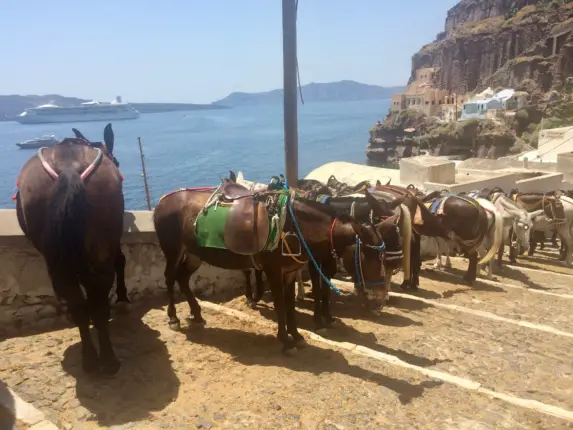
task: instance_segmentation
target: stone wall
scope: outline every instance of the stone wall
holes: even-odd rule
[[[0,210],[0,332],[8,331],[33,325],[48,329],[64,321],[49,280],[43,258],[32,246],[23,234],[18,225],[15,210]],[[123,244],[122,248],[127,260],[125,275],[129,296],[133,302],[158,293],[165,294],[164,273],[165,262],[154,231],[151,217],[152,213],[147,211],[134,211],[125,213]],[[204,264],[192,277],[191,284],[198,295],[208,295],[231,289],[243,289],[245,281],[241,272],[218,269]]]

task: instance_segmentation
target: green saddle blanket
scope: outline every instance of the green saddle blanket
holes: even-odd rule
[[[287,205],[290,198],[290,193],[288,189],[275,190],[271,193],[235,199],[230,201],[226,200],[222,194],[215,195],[197,218],[195,225],[195,231],[197,243],[200,247],[221,249],[244,255],[253,255],[263,251],[273,251],[278,245],[285,223],[287,212]]]

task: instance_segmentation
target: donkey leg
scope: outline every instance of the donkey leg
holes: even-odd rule
[[[278,265],[274,265],[273,270],[265,270],[270,284],[273,297],[274,306],[277,317],[278,330],[277,337],[283,345],[283,352],[290,354],[296,352],[296,346],[294,341],[289,338],[286,328],[285,292],[283,288],[283,278],[282,271]]]
[[[476,251],[473,251],[469,253],[469,262],[468,269],[466,273],[463,278],[463,280],[467,282],[470,285],[474,284],[473,283],[477,278],[477,271],[478,255]]]
[[[170,328],[177,331],[180,330],[180,321],[177,315],[175,306],[174,289],[177,273],[179,263],[176,259],[172,258],[168,258],[167,261],[165,271],[164,273],[167,290],[168,300],[167,314],[169,318],[169,322],[168,323]]]
[[[256,290],[254,298],[253,296],[253,300],[256,304],[257,303],[262,300],[265,291],[265,287],[263,279],[263,270],[256,270],[255,268],[255,272]]]
[[[331,313],[331,291],[330,286],[326,283],[321,278],[319,283],[321,294],[321,313],[323,321],[327,326],[331,326],[335,321]],[[331,259],[321,265],[323,273],[328,279],[332,279],[336,275],[337,269],[337,263],[335,259]]]
[[[451,246],[450,244],[446,244],[446,258],[445,267],[449,269],[452,268],[452,265],[450,257],[451,251]]]
[[[192,316],[191,322],[198,324],[205,324],[206,321],[202,318],[201,312],[201,308],[189,286],[189,282],[192,275],[199,267],[200,261],[196,264],[192,264],[193,256],[188,254],[186,260],[179,267],[177,273],[177,281],[181,291],[185,297],[189,305]]]
[[[91,373],[96,372],[99,368],[99,358],[98,353],[93,343],[90,333],[90,313],[88,305],[82,293],[79,285],[71,286],[65,290],[60,287],[59,290],[54,284],[54,291],[64,291],[64,294],[58,294],[66,303],[71,318],[74,324],[78,326],[81,340],[81,346],[82,364],[83,370],[87,373]]]
[[[502,268],[502,262],[504,250],[504,245],[500,246],[498,250],[497,261],[498,267]],[[511,251],[511,247],[510,245],[510,249]]]
[[[100,370],[103,374],[110,375],[114,375],[119,371],[121,364],[116,356],[111,343],[109,329],[110,307],[106,292],[107,290],[94,283],[86,287],[88,298],[88,304],[93,323],[97,331],[100,350]]]
[[[246,283],[245,293],[246,303],[248,306],[253,307],[254,305],[253,297],[253,293],[251,281],[251,270],[244,270],[243,273],[245,277]]]
[[[287,331],[292,337],[295,343],[296,347],[301,348],[306,346],[307,344],[303,336],[298,331],[296,320],[295,299],[295,288],[296,272],[294,273],[288,273],[284,275],[285,296],[286,314],[286,321]]]
[[[299,301],[304,301],[305,297],[305,289],[302,276],[302,268],[297,271],[296,277],[296,281],[298,289],[297,290],[297,294],[296,299]]]
[[[127,295],[127,290],[125,281],[125,277],[126,257],[120,249],[117,255],[116,259],[114,263],[114,267],[116,276],[116,280],[117,284],[116,289],[117,298],[116,303],[119,307],[125,309],[127,304],[131,303]]]
[[[116,356],[111,343],[109,328],[109,323],[111,308],[108,298],[108,294],[112,287],[115,274],[115,260],[97,263],[92,265],[92,270],[88,273],[83,273],[80,277],[82,283],[85,287],[87,298],[87,303],[92,321],[97,331],[98,339],[100,350],[100,371],[106,375],[114,375],[119,371],[121,364]]]
[[[322,280],[317,272],[315,267],[311,264],[309,267],[309,272],[311,280],[313,301],[314,306],[313,319],[316,327],[316,331],[323,330],[325,327],[324,321],[322,319]]]
[[[410,280],[404,280],[400,286],[400,288],[406,290],[412,288],[416,289],[419,284],[419,271],[421,266],[420,251],[420,244],[421,238],[419,234],[413,232],[411,250],[410,263],[411,261],[410,268],[411,273]]]
[[[414,261],[412,265],[413,271],[411,284],[411,288],[415,290],[419,289],[420,282],[419,277],[421,269],[421,238],[418,234],[418,236],[414,242],[412,248],[412,254]]]

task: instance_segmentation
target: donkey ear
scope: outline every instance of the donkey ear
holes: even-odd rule
[[[531,220],[533,221],[538,217],[544,215],[544,210],[542,209],[540,210],[535,211],[531,213],[530,214]]]
[[[382,185],[380,180],[377,180],[376,182],[376,186],[381,186]]]
[[[392,179],[390,178],[387,183],[386,185],[389,186],[390,184]]]
[[[229,172],[230,176],[229,177],[231,181],[232,182],[236,183],[237,182],[237,178],[235,174],[231,169]]]
[[[74,128],[71,129],[76,137],[76,138],[83,139],[89,142],[89,140],[78,130]]]
[[[114,134],[111,123],[108,123],[105,128],[104,131],[104,140],[107,150],[110,154],[113,154],[114,144]]]
[[[367,202],[369,206],[373,211],[375,216],[385,216],[385,215],[389,209],[387,202],[378,200],[367,191],[369,190],[365,190],[365,195]]]

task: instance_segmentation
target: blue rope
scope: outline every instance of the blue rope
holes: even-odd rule
[[[316,269],[319,274],[328,286],[337,294],[341,293],[339,289],[331,283],[331,281],[324,275],[315,259],[309,249],[304,239],[300,230],[292,208],[292,205],[289,201],[288,206],[289,212],[293,221],[293,224],[297,232],[300,241],[307,253],[308,253],[309,257]]]

